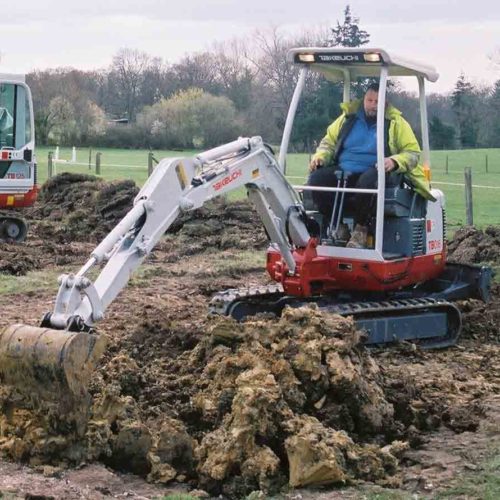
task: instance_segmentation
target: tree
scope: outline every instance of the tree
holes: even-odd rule
[[[221,93],[230,99],[239,111],[247,110],[252,104],[252,88],[254,85],[256,76],[255,71],[248,58],[248,51],[245,42],[241,40],[233,40],[229,42],[215,44],[213,49],[216,74],[217,81],[219,82]]]
[[[306,82],[306,90],[299,106],[292,137],[295,145],[303,143],[300,149],[311,152],[315,149],[314,144],[323,136],[328,125],[339,112],[339,106],[342,101],[343,95],[342,85],[330,82],[323,77],[313,73]],[[337,27],[330,30],[333,36],[327,40],[327,44],[335,46],[358,47],[369,42],[369,34],[358,26],[359,18],[353,17],[349,5],[344,9],[344,20],[342,24],[337,20]],[[363,93],[368,82],[353,83],[354,93]]]
[[[180,91],[168,99],[163,99],[152,106],[146,107],[138,117],[137,122],[145,137],[151,136],[153,146],[158,147],[209,148],[235,139],[238,135],[239,128],[234,106],[228,98],[221,96],[214,96],[199,89],[191,89]]]
[[[454,127],[450,125],[443,123],[441,119],[437,116],[433,116],[429,123],[429,131],[430,147],[433,149],[453,149],[455,142],[455,136],[456,132]]]
[[[497,80],[494,84],[487,102],[488,109],[486,113],[484,114],[485,118],[487,132],[486,143],[487,146],[496,148],[500,147],[500,80]]]
[[[72,133],[75,125],[75,110],[73,105],[66,97],[58,96],[51,100],[48,109],[47,117],[48,127],[46,131],[46,137],[49,141],[51,139],[56,144],[64,143],[66,138]]]
[[[255,50],[250,58],[257,71],[254,81],[254,93],[259,101],[259,109],[263,112],[258,118],[255,109],[251,109],[252,117],[259,120],[263,128],[271,126],[275,135],[265,137],[269,141],[280,141],[280,133],[283,129],[287,112],[290,104],[297,81],[299,70],[297,66],[290,63],[287,59],[287,54],[290,48],[294,47],[315,46],[322,45],[326,36],[323,32],[303,32],[300,36],[291,38],[275,27],[269,30],[256,32],[254,36]],[[297,125],[297,122],[303,118],[312,125],[314,119],[305,117],[303,113],[310,108],[303,103],[307,98],[324,78],[311,72],[306,81],[306,90],[301,100],[294,129]],[[309,141],[306,137],[304,141],[294,133],[293,142],[297,137],[299,145]],[[305,132],[305,123],[300,128]],[[263,106],[262,99],[267,99]],[[258,128],[257,133],[261,134]]]
[[[462,72],[458,79],[451,97],[452,107],[456,116],[458,128],[458,136],[461,146],[466,148],[477,147],[479,124],[479,117],[477,111],[477,101],[473,85],[468,81]]]
[[[122,48],[116,54],[113,58],[109,78],[115,81],[111,83],[115,86],[116,94],[119,99],[119,105],[127,117],[129,121],[133,121],[136,115],[139,95],[144,77],[144,73],[151,64],[151,59],[149,55],[144,52],[132,49]]]
[[[149,64],[143,72],[143,76],[139,94],[138,97],[138,105],[141,108],[146,105],[151,105],[158,101],[163,97],[167,97],[173,93],[175,89],[168,84],[168,69],[161,59],[162,58],[152,58]]]
[[[186,56],[178,63],[172,66],[172,75],[176,82],[177,90],[186,90],[192,88],[197,88],[213,94],[218,94],[222,91],[217,78],[216,60],[214,55],[209,52],[201,52]]]
[[[352,16],[350,5],[346,5],[344,12],[344,20],[342,24],[338,21],[336,27],[331,29],[331,37],[329,41],[331,46],[354,47],[359,47],[368,43],[370,39],[370,35],[359,27],[359,18]]]

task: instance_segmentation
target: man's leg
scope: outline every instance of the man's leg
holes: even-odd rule
[[[368,227],[371,218],[375,215],[376,203],[377,198],[375,194],[356,194],[356,198],[354,219],[355,227],[350,240],[347,245],[349,248],[365,248],[367,239]],[[376,189],[378,186],[378,170],[375,168],[370,168],[360,175],[354,187],[361,189]],[[393,187],[397,186],[401,183],[402,175],[393,172],[386,175],[386,187]]]
[[[366,248],[367,244],[368,228],[368,224],[373,212],[373,209],[375,196],[371,194],[353,194],[355,201],[354,208],[354,229],[346,246],[349,248]],[[360,189],[376,189],[378,172],[376,168],[370,168],[361,174],[356,180],[354,187]]]
[[[354,221],[355,225],[367,226],[373,214],[376,199],[376,195],[370,194],[354,194],[356,201],[355,206]],[[378,184],[378,170],[375,168],[369,168],[358,177],[353,187],[360,189],[376,189]]]
[[[366,194],[357,194],[356,197],[355,222],[363,225],[367,225],[375,214],[376,200],[376,195]],[[354,187],[361,189],[376,189],[378,186],[378,170],[375,168],[370,168],[358,177]],[[401,185],[402,174],[392,172],[386,175],[385,184],[386,188]]]
[[[311,194],[315,206],[323,217],[323,222],[321,230],[324,236],[331,219],[335,194],[334,192],[328,192],[312,191]],[[335,174],[335,169],[331,167],[322,167],[310,173],[307,184],[311,186],[326,187],[336,187],[338,183],[337,177]]]

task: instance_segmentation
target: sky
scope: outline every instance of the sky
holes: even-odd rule
[[[216,42],[251,36],[255,31],[276,27],[289,34],[335,26],[338,19],[342,20],[346,1],[310,0],[305,1],[289,0],[164,0],[89,0],[76,2],[71,0],[26,0],[15,2],[0,0],[4,5],[0,19],[2,42],[0,46],[0,72],[25,73],[32,70],[69,66],[84,70],[108,67],[118,49],[124,47],[141,50],[175,64],[186,53],[208,49]],[[353,15],[360,18],[360,26],[371,34],[370,46],[384,48],[401,55],[434,65],[440,74],[439,81],[428,86],[430,92],[450,92],[461,71],[476,84],[490,84],[500,78],[500,65],[492,64],[491,55],[500,50],[500,1],[491,0],[350,0]]]

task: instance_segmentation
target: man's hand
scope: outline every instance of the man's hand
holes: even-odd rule
[[[395,161],[391,158],[385,158],[384,161],[384,168],[386,173],[388,173],[396,169],[397,167],[397,165]]]
[[[309,166],[309,172],[312,172],[319,168],[323,167],[324,165],[324,161],[320,158],[313,158],[310,163]]]

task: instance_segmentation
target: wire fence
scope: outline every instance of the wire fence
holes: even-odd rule
[[[488,153],[481,153],[477,151],[472,152],[468,150],[464,151],[459,150],[446,155],[434,151],[432,166],[433,171],[446,174],[451,174],[462,173],[465,166],[464,162],[474,166],[474,173],[496,174],[500,174],[500,158],[497,151],[492,150]]]
[[[92,161],[92,153],[90,149],[89,162],[76,161],[76,156],[74,153],[71,160],[60,159],[57,151],[55,155],[51,150],[48,154],[47,165],[48,169],[47,174],[48,179],[57,174],[57,166],[60,165],[65,167],[69,167],[73,166],[78,167],[87,167],[97,175],[101,175],[101,169],[106,168],[118,168],[147,170],[148,178],[151,174],[155,165],[159,163],[159,160],[155,157],[153,152],[149,152],[147,156],[147,163],[142,165],[126,164],[108,163],[104,164],[102,161],[102,152],[96,152],[94,161]]]
[[[475,168],[469,167],[457,166],[453,169],[450,168],[451,163],[449,154],[445,156],[443,170],[440,170],[436,165],[439,161],[433,161],[433,172],[442,174],[461,173],[464,177],[464,182],[452,182],[441,180],[433,180],[432,184],[438,186],[447,186],[464,189],[464,193],[465,209],[467,224],[473,225],[473,200],[472,189],[496,190],[500,190],[500,186],[472,183],[472,169],[475,174],[481,174],[481,179],[484,179],[484,174],[500,174],[499,162],[495,162],[495,169],[492,168],[488,154],[484,156],[484,164],[478,166],[477,162]],[[145,164],[140,164],[102,163],[102,152],[96,152],[92,161],[92,150],[89,150],[89,162],[76,161],[76,150],[73,148],[72,156],[70,160],[59,159],[59,151],[48,153],[48,179],[57,174],[57,169],[58,165],[63,166],[66,171],[71,166],[80,167],[87,167],[97,175],[101,175],[103,170],[107,168],[118,168],[147,171],[148,178],[152,173],[155,165],[159,163],[153,152],[148,152]],[[291,181],[296,180],[300,181],[305,184],[307,181],[307,176],[287,175],[286,178]],[[463,166],[463,157],[459,161]]]

